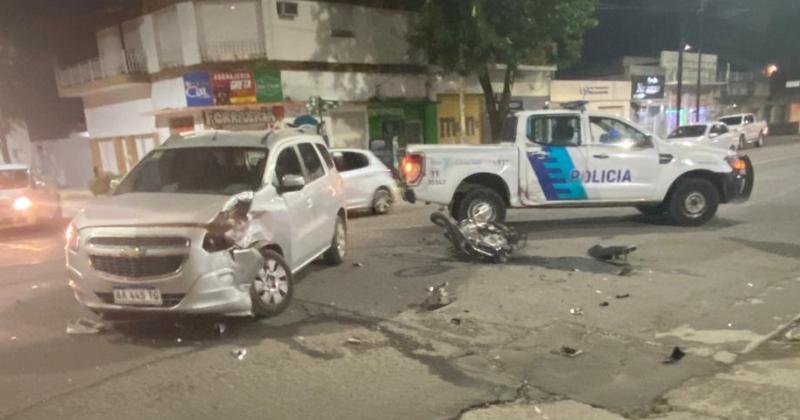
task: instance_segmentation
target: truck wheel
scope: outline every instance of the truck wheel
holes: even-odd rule
[[[765,144],[764,143],[765,138],[763,133],[759,135],[756,145],[756,147],[760,148],[761,147]]]
[[[744,150],[746,147],[746,139],[744,135],[741,135],[739,139],[738,150]]]
[[[291,270],[281,255],[271,250],[262,250],[263,264],[252,283],[250,292],[252,311],[255,316],[262,318],[275,316],[281,313],[289,306],[293,293],[293,278]]]
[[[635,207],[637,210],[644,215],[649,216],[658,216],[663,214],[667,211],[665,205],[663,203],[656,205],[644,205]]]
[[[668,212],[670,217],[674,223],[680,226],[700,226],[706,223],[715,216],[719,203],[719,193],[716,188],[710,181],[700,178],[691,178],[681,181],[671,196],[668,208]]]
[[[506,216],[506,207],[502,198],[494,190],[484,187],[473,187],[459,200],[454,209],[456,214],[455,218],[459,221],[469,219],[480,222],[493,222],[504,223]]]
[[[347,231],[345,222],[342,216],[338,215],[336,219],[336,223],[333,237],[331,241],[331,247],[324,253],[324,261],[331,265],[339,265],[343,263],[347,248]]]

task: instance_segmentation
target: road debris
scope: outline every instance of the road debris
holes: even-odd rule
[[[632,274],[633,274],[634,270],[632,266],[628,265],[624,266],[623,266],[618,274],[620,276],[628,276]]]
[[[445,289],[450,285],[447,281],[433,286],[428,287],[428,295],[420,306],[424,309],[431,311],[441,308],[450,304],[456,299]]]
[[[241,361],[242,360],[246,357],[247,353],[247,349],[245,348],[236,348],[231,351],[231,355],[237,359]]]
[[[673,349],[672,353],[668,356],[661,362],[664,364],[672,364],[677,362],[681,360],[686,354],[683,350],[676,346]]]
[[[86,318],[80,318],[80,319],[68,321],[66,329],[66,333],[72,335],[93,334],[97,334],[106,329],[106,325],[104,323],[96,321]]]
[[[622,261],[626,261],[629,254],[637,250],[637,246],[633,245],[625,246],[613,246],[605,247],[600,245],[596,245],[588,250],[588,254],[593,258],[603,261],[609,262]]]
[[[580,307],[570,308],[570,314],[577,316],[585,315],[584,314],[584,312],[582,308]]]
[[[577,357],[584,353],[583,351],[569,346],[561,346],[560,348],[552,350],[552,353],[555,354],[571,358]]]
[[[177,338],[176,341],[178,344],[182,343],[182,338]]]
[[[17,340],[17,336],[12,336],[10,337],[11,341],[13,341]]]
[[[454,325],[459,326],[461,325],[462,321],[460,318],[452,318],[450,321],[450,323]]]
[[[619,294],[614,297],[617,299],[626,299],[630,297],[631,295],[628,293],[624,293],[626,294]]]
[[[31,286],[31,289],[38,289],[39,287],[39,285],[37,284],[35,284]]]
[[[479,222],[469,219],[458,222],[442,212],[436,212],[430,215],[430,220],[442,229],[446,238],[450,241],[455,249],[464,255],[482,261],[487,261],[495,263],[503,263],[507,261],[510,255],[525,246],[524,236],[508,226],[492,222]]]
[[[346,340],[346,344],[353,345],[358,345],[363,344],[363,340],[360,339],[355,337],[350,337]]]
[[[360,262],[355,262],[354,264],[353,262],[353,267],[358,268],[363,268],[364,266],[364,264]]]
[[[602,301],[604,302],[601,302],[599,306],[602,307],[607,307],[611,304],[610,303],[606,301]]]
[[[754,284],[749,282],[748,281],[747,286],[753,288],[754,286]]]
[[[784,335],[784,336],[786,340],[791,341],[800,341],[800,327],[796,327],[791,329]]]

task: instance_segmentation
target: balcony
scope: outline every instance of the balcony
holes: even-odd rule
[[[266,58],[265,49],[262,42],[257,41],[229,41],[212,43],[201,46],[201,57],[203,62],[245,61]]]
[[[62,68],[56,68],[55,73],[57,85],[62,96],[71,96],[72,91],[81,90],[95,84],[105,84],[104,82],[113,82],[119,79],[123,82],[128,79],[139,75],[147,77],[147,63],[143,52],[138,50],[129,50],[127,51],[119,51],[115,54],[107,54]]]

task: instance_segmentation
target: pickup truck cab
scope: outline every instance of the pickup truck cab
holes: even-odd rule
[[[696,226],[704,224],[714,216],[719,204],[746,201],[752,192],[754,173],[750,160],[732,151],[696,144],[670,143],[653,136],[631,122],[609,115],[570,109],[518,112],[507,120],[501,138],[496,144],[475,146],[453,145],[411,145],[401,167],[406,182],[405,201],[419,201],[447,206],[456,220],[504,221],[507,208],[559,208],[631,206],[646,214],[668,214],[677,225]]]
[[[748,113],[744,114],[729,115],[720,117],[718,121],[726,124],[738,140],[738,149],[744,149],[749,144],[755,144],[757,148],[763,146],[765,138],[768,133],[768,124],[764,121],[757,121],[754,114]]]

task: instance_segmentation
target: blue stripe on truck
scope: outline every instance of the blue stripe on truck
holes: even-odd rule
[[[532,152],[528,154],[528,158],[544,194],[547,200],[552,200],[556,201],[565,200],[586,200],[587,196],[580,177],[570,180],[565,178],[576,170],[575,166],[566,147],[558,147],[544,146],[542,152],[547,153],[549,157],[545,159],[537,159]]]

